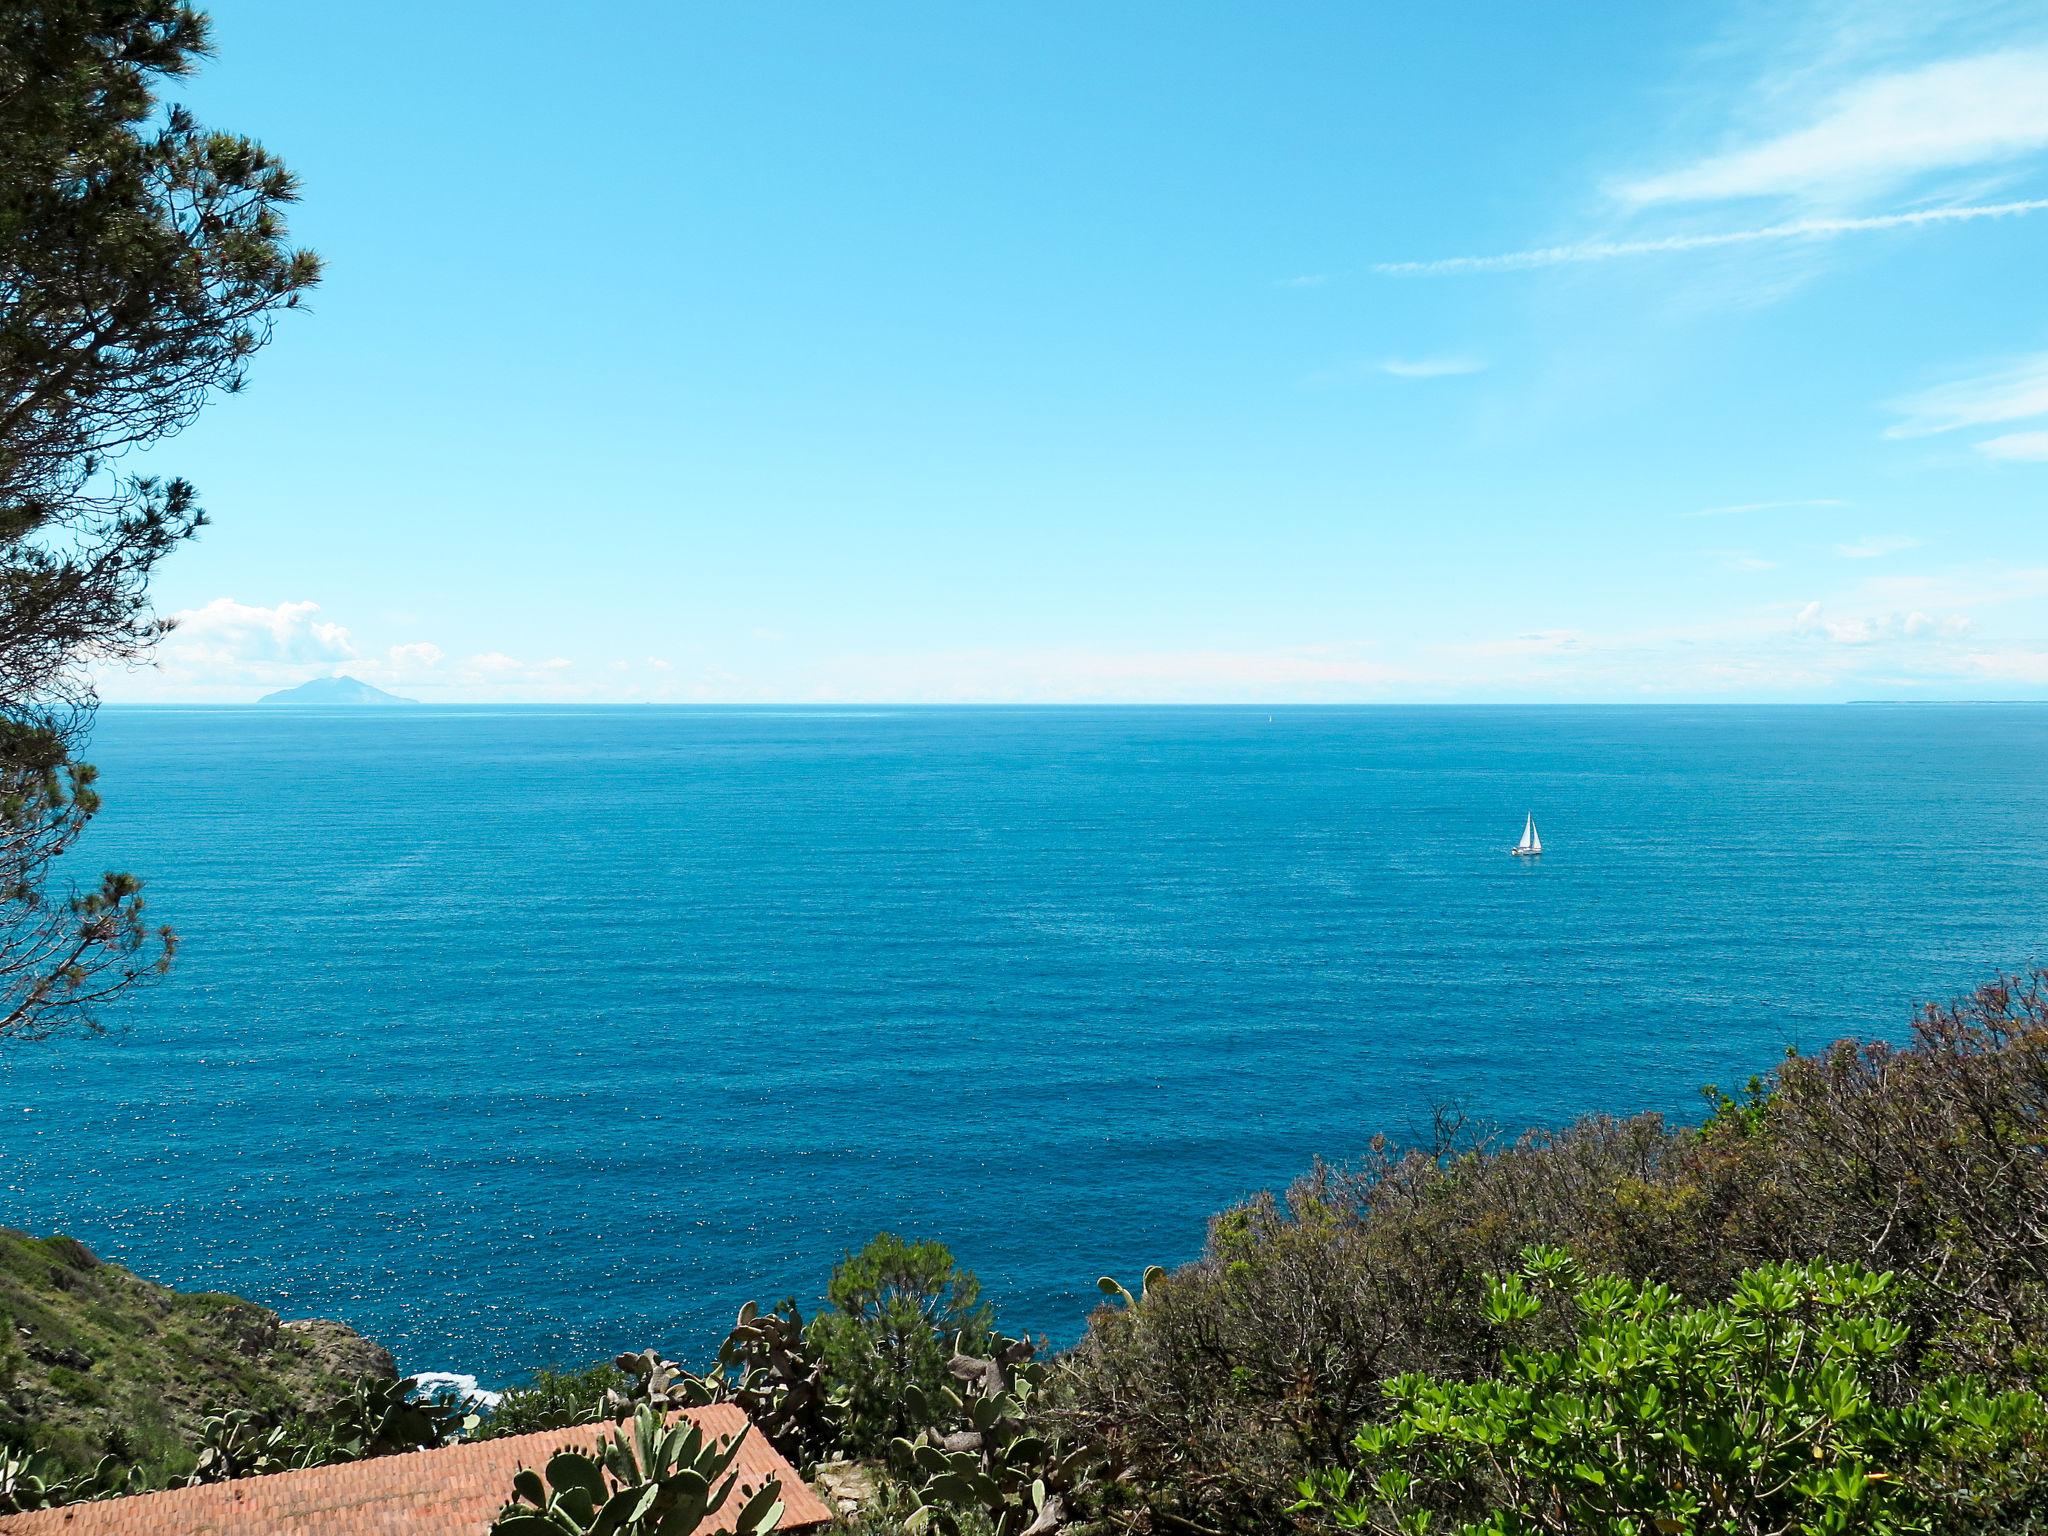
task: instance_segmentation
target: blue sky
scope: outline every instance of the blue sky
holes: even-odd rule
[[[183,620],[155,669],[103,677],[109,699],[228,700],[336,671],[430,700],[1745,700],[2048,695],[2048,9],[1971,5],[892,4],[291,5],[215,0],[219,59],[179,92],[208,122],[263,137],[304,180],[294,231],[328,260],[327,282],[257,361],[251,385],[148,459],[198,482],[216,525],[163,568],[159,605]]]

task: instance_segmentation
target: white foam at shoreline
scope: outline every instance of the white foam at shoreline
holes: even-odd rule
[[[465,1400],[473,1400],[485,1408],[494,1408],[504,1394],[482,1388],[474,1375],[450,1372],[429,1371],[417,1373],[412,1377],[417,1395],[427,1397],[446,1392],[451,1393]]]

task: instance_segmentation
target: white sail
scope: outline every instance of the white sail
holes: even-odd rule
[[[1525,830],[1517,847],[1518,851],[1532,851],[1538,846],[1536,832],[1533,821],[1533,813],[1531,813],[1525,826]]]
[[[1533,813],[1530,814],[1527,831],[1529,850],[1533,854],[1539,854],[1543,851],[1540,836],[1534,826],[1533,819]]]

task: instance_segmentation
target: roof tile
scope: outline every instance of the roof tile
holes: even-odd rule
[[[482,1536],[511,1493],[513,1474],[522,1466],[540,1468],[557,1450],[589,1448],[608,1428],[595,1425],[480,1441],[316,1468],[80,1504],[0,1518],[3,1536]],[[747,1494],[772,1476],[781,1480],[784,1532],[828,1523],[832,1513],[733,1404],[720,1404],[682,1411],[711,1437],[747,1436],[732,1468],[741,1483],[722,1510],[699,1529],[703,1536],[728,1533]]]

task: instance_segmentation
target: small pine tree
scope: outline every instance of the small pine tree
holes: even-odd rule
[[[895,1437],[913,1434],[926,1426],[911,1422],[910,1404],[920,1396],[936,1400],[950,1380],[945,1367],[957,1349],[978,1354],[990,1336],[994,1318],[972,1273],[957,1266],[948,1248],[935,1241],[910,1242],[884,1231],[836,1265],[826,1292],[830,1308],[811,1321],[810,1333],[824,1359],[827,1379],[846,1406],[845,1448],[856,1454],[880,1454]]]

